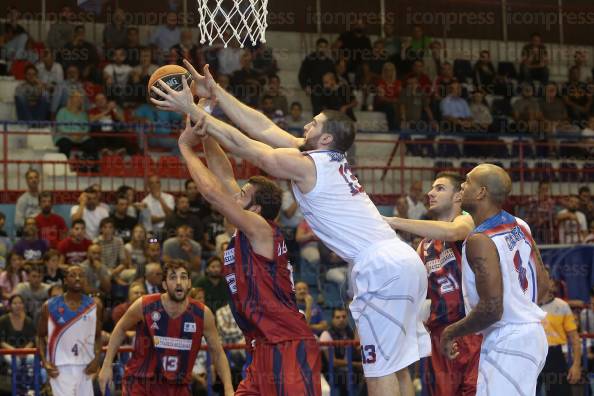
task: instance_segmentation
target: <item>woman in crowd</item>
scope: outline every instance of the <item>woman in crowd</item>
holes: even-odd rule
[[[7,260],[7,265],[4,271],[0,272],[0,290],[2,303],[6,303],[9,299],[13,290],[18,283],[27,281],[27,276],[24,267],[24,258],[20,255],[13,252],[8,255]]]
[[[130,242],[126,243],[124,247],[128,253],[131,258],[132,268],[136,270],[135,278],[139,278],[139,274],[143,273],[143,269],[147,262],[146,253],[146,245],[147,237],[145,228],[141,224],[137,224],[132,231],[132,237]]]
[[[84,109],[83,94],[78,91],[72,91],[68,98],[67,105],[59,110],[56,116],[56,122],[65,124],[57,124],[57,131],[54,137],[54,141],[60,152],[69,157],[72,149],[76,148],[81,150],[87,158],[96,158],[96,149],[93,140],[89,134],[89,119],[87,113]]]

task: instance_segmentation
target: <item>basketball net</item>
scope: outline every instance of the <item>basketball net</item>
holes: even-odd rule
[[[265,44],[265,33],[267,26],[266,18],[267,14],[267,6],[268,0],[197,0],[198,7],[199,21],[198,25],[201,37],[200,41],[202,45],[207,42],[211,45],[218,39],[227,47],[230,42],[235,39],[239,44],[242,49],[246,42],[256,45],[258,41]]]

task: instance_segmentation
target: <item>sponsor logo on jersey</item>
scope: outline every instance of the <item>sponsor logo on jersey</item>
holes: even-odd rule
[[[429,273],[435,272],[439,270],[444,266],[451,261],[456,260],[455,255],[452,248],[448,248],[441,253],[439,258],[434,259],[426,262],[426,267]]]
[[[224,265],[230,265],[235,263],[235,253],[234,248],[230,248],[226,250],[224,254]]]
[[[61,324],[64,324],[65,322],[64,318],[62,317],[60,317],[57,322]]]
[[[190,322],[185,322],[184,325],[184,332],[190,332],[195,333],[196,331],[196,323]]]
[[[155,322],[153,322],[150,327],[152,329],[158,330],[159,328],[158,324]]]
[[[237,293],[237,290],[236,277],[234,273],[233,273],[226,275],[225,278],[228,284],[229,289],[233,295]]]
[[[192,347],[192,339],[183,339],[171,337],[159,336],[154,336],[153,341],[156,348],[163,349],[168,349],[189,351]]]

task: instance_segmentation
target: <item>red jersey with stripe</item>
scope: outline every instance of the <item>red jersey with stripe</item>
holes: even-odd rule
[[[445,327],[464,318],[465,314],[462,286],[461,242],[448,242],[437,240],[424,239],[421,243],[420,256],[427,269],[428,277],[428,284],[427,295],[431,302],[430,314],[426,327],[432,332]]]
[[[296,303],[291,265],[288,260],[286,243],[278,226],[273,223],[268,222],[273,229],[274,247],[274,258],[270,260],[256,253],[246,235],[239,230],[235,232],[224,255],[224,264],[223,273],[228,285],[231,299],[230,306],[237,323],[248,340],[259,339],[272,343],[277,343],[289,340],[312,339],[313,335],[307,324],[303,315],[299,311]]]
[[[151,378],[156,382],[176,384],[190,384],[192,377],[192,371],[196,357],[200,349],[203,334],[204,312],[204,305],[194,300],[190,299],[186,310],[176,318],[170,317],[166,311],[161,300],[161,294],[154,294],[142,296],[143,321],[139,322],[136,328],[134,351],[125,368],[125,378]]]

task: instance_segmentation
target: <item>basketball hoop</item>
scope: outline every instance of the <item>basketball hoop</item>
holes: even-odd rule
[[[258,41],[265,44],[265,33],[267,26],[266,18],[267,16],[267,6],[268,0],[197,0],[199,21],[198,25],[201,37],[200,42],[203,44],[207,42],[211,45],[218,39],[227,47],[229,42],[235,39],[239,44],[242,49],[246,42],[256,45]]]

